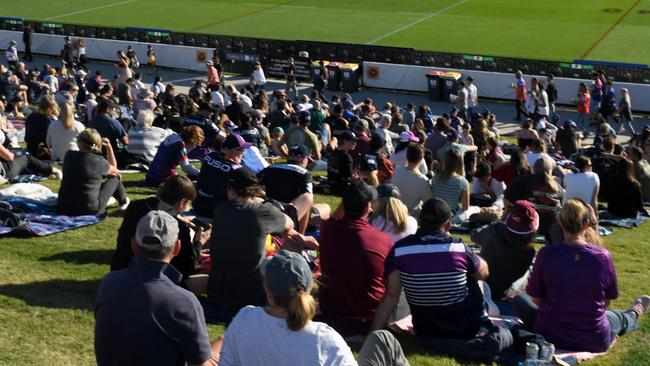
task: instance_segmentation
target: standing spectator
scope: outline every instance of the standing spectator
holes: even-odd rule
[[[85,41],[83,39],[79,40],[79,46],[77,50],[77,55],[76,59],[78,67],[88,72],[88,69],[86,65],[88,61],[87,56],[86,45]]]
[[[9,43],[9,47],[6,49],[5,54],[7,61],[7,63],[15,68],[16,68],[19,60],[18,52],[16,48],[16,41],[10,41]]]
[[[524,105],[527,99],[527,87],[525,79],[523,78],[523,74],[519,69],[515,73],[516,82],[510,86],[516,91],[515,105],[516,109],[516,117],[514,121],[521,122],[522,118],[522,114],[526,116],[526,113],[522,113],[524,110]]]
[[[296,74],[296,69],[293,57],[289,57],[287,61],[287,65],[284,69],[286,80],[286,91],[287,97],[289,100],[292,91],[294,94],[294,98],[298,98],[298,92]]]
[[[62,50],[61,53],[62,62],[63,66],[71,70],[73,69],[74,65],[73,49],[70,37],[66,36],[64,39],[64,45]]]
[[[199,171],[189,163],[188,152],[192,150],[193,148],[202,144],[204,140],[204,134],[200,127],[193,125],[184,128],[180,134],[174,133],[166,137],[158,147],[145,178],[145,182],[149,185],[153,186],[157,186],[168,179],[177,175],[176,168],[179,164],[185,173],[192,178],[199,176]],[[153,142],[146,143],[144,134],[147,134],[143,130],[142,150],[135,148],[140,151],[145,150],[148,144],[156,144]],[[149,124],[148,120],[151,116],[142,115],[141,123],[144,127]],[[157,140],[160,138],[152,126],[152,139]],[[151,154],[152,150],[145,154]]]
[[[128,65],[131,69],[140,67],[140,64],[137,55],[135,51],[131,45],[130,44],[127,48],[126,56],[128,60]]]
[[[79,149],[77,145],[77,137],[85,128],[81,122],[75,120],[74,106],[72,102],[66,101],[61,108],[59,119],[52,121],[48,128],[46,137],[47,145],[51,147],[51,160],[63,160],[68,150],[76,151]]]
[[[617,116],[618,108],[616,98],[616,93],[613,84],[609,79],[604,84],[603,88],[603,92],[601,105],[599,111],[605,121],[607,122],[611,119],[614,123],[618,124],[619,120]]]
[[[553,74],[548,74],[547,79],[546,91],[548,98],[549,113],[550,121],[555,116],[556,112],[556,108],[555,104],[558,98],[558,91],[556,87]]]
[[[407,207],[410,215],[415,216],[419,214],[422,204],[432,197],[431,187],[428,179],[425,175],[421,173],[420,165],[424,163],[424,149],[422,145],[415,143],[411,143],[406,149],[406,166],[400,166],[395,169],[391,182],[394,185],[398,188],[401,194],[401,199]]]
[[[371,330],[383,328],[398,302],[403,288],[413,319],[414,330],[419,340],[424,341],[434,338],[450,338],[473,339],[482,326],[491,325],[484,315],[483,297],[479,288],[478,281],[487,279],[489,271],[487,263],[466,246],[460,238],[453,238],[449,233],[451,226],[452,211],[441,199],[431,199],[425,203],[419,217],[419,229],[415,234],[398,241],[391,250],[387,261],[384,275],[387,282],[385,294],[376,311]]]
[[[590,111],[592,118],[596,116],[596,114],[600,111],[603,94],[603,86],[604,88],[603,82],[599,73],[597,72],[592,74],[592,79],[590,95],[591,96]]]
[[[148,213],[138,222],[132,247],[138,253],[128,268],[109,273],[100,284],[95,309],[95,349],[98,366],[137,364],[176,365],[181,364],[214,365],[218,357],[219,347],[210,345],[202,309],[195,295],[179,286],[182,276],[170,263],[181,250],[177,220],[166,212],[156,210]]]
[[[264,90],[267,80],[264,74],[264,70],[263,70],[260,62],[259,61],[254,64],[254,69],[250,75],[249,84],[254,93],[261,91],[259,90]]]
[[[469,121],[468,114],[468,100],[469,98],[468,91],[465,87],[465,83],[459,80],[457,84],[457,91],[456,96],[453,101],[458,109],[458,116],[464,120],[462,121]]]
[[[577,107],[578,117],[577,124],[579,129],[584,132],[588,134],[588,128],[590,124],[591,102],[591,95],[588,88],[584,82],[580,82],[577,95]]]
[[[319,94],[317,95],[322,96],[325,89],[327,85],[327,82],[329,77],[329,73],[325,65],[323,60],[319,60],[319,64],[318,68],[319,72],[315,75],[314,82],[314,90]]]
[[[564,185],[566,190],[564,195],[563,202],[565,203],[572,199],[578,198],[587,204],[592,206],[595,212],[598,212],[598,195],[600,187],[600,180],[597,174],[592,171],[592,164],[590,159],[587,156],[581,155],[575,159],[575,166],[578,171],[572,174],[565,175],[564,180]]]
[[[43,151],[38,151],[47,146],[46,140],[47,140],[48,129],[52,121],[58,117],[60,111],[59,107],[52,96],[46,94],[41,97],[37,111],[31,114],[25,121],[25,139],[27,150],[30,154],[38,158],[42,158],[49,159],[49,156],[43,156]]]
[[[320,290],[321,299],[320,304],[324,320],[338,330],[348,335],[366,334],[376,308],[384,293],[384,270],[385,262],[392,245],[389,237],[369,224],[367,218],[370,212],[372,203],[377,197],[376,189],[362,181],[357,181],[343,193],[342,204],[345,216],[340,219],[330,219],[321,224],[320,245],[320,258],[322,286]]]
[[[621,133],[624,128],[624,124],[628,125],[627,126],[627,131],[631,136],[635,136],[635,131],[633,127],[632,121],[633,121],[631,100],[629,92],[627,88],[621,88],[621,98],[619,102],[618,109],[618,113],[621,118],[617,133]]]
[[[220,84],[220,80],[218,71],[217,70],[214,66],[214,62],[210,60],[206,62],[208,83],[208,86],[211,90],[215,90],[212,88],[216,88],[216,85]]]
[[[86,129],[77,136],[78,151],[69,150],[64,157],[63,166],[63,178],[58,192],[57,209],[58,214],[73,216],[82,215],[101,215],[105,213],[108,201],[112,197],[116,198],[121,210],[125,210],[130,202],[120,179],[116,160],[110,143],[107,138],[102,138],[95,129]],[[106,152],[106,160],[101,154],[103,148]]]
[[[468,112],[469,118],[477,112],[479,107],[478,96],[478,91],[476,85],[474,84],[474,80],[470,75],[466,79],[466,84],[468,107]]]
[[[515,310],[528,328],[540,334],[559,349],[592,352],[606,352],[618,337],[637,328],[637,319],[644,314],[650,304],[650,297],[646,295],[640,297],[623,311],[607,309],[609,302],[618,297],[617,277],[610,253],[598,243],[589,242],[586,236],[592,225],[598,225],[593,214],[580,200],[570,200],[562,209],[558,218],[564,239],[563,243],[543,247],[537,255],[525,294],[519,295],[514,304]]]
[[[32,34],[33,32],[30,24],[26,24],[24,25],[23,34],[23,40],[25,51],[25,60],[30,62],[33,61],[33,56],[31,47],[32,45]]]
[[[147,59],[147,65],[153,70],[154,74],[157,74],[156,66],[157,56],[156,52],[152,45],[147,45],[147,49],[146,53]]]

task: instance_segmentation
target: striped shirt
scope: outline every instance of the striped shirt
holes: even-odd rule
[[[147,161],[152,162],[157,152],[160,145],[165,139],[168,136],[174,132],[156,127],[144,127],[138,126],[129,130],[128,135],[129,143],[127,146],[127,151],[132,154],[144,156]]]
[[[433,197],[441,199],[449,206],[452,211],[457,211],[459,207],[460,199],[462,192],[469,189],[469,183],[463,176],[452,176],[446,181],[442,181],[439,174],[432,181],[432,185]]]
[[[478,271],[480,264],[479,257],[458,238],[454,238],[447,234],[420,229],[416,233],[397,242],[387,258],[386,274],[396,270],[400,272],[401,283],[412,313],[415,330],[419,336],[470,336],[475,333],[482,314],[482,300],[474,300],[476,281],[468,277]]]

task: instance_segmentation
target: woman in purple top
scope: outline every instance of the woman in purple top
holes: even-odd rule
[[[650,297],[646,295],[639,297],[631,306],[624,310],[607,310],[610,300],[618,298],[617,278],[610,253],[600,245],[599,241],[590,228],[593,221],[597,223],[592,209],[580,200],[572,199],[565,204],[557,218],[564,234],[564,243],[545,247],[540,250],[535,261],[525,294],[518,295],[513,305],[518,315],[530,329],[542,335],[558,349],[574,351],[605,352],[616,338],[637,328],[637,319],[645,313],[650,303]]]

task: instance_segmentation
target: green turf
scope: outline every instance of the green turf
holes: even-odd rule
[[[43,238],[0,238],[0,365],[94,365],[93,336],[93,309],[98,283],[108,271],[117,233],[121,220],[121,213],[113,209],[106,220],[96,225]],[[616,229],[612,236],[606,238],[607,247],[612,253],[619,278],[620,298],[613,303],[614,307],[624,307],[640,293],[650,293],[650,273],[648,273],[647,260],[650,256],[650,224],[646,223],[636,230]],[[623,337],[609,354],[590,363],[596,365],[650,365],[650,321],[644,319],[641,330]],[[411,337],[399,336],[412,365],[457,365],[456,360],[431,353],[417,347]],[[137,183],[143,179],[142,174],[124,175],[127,191],[132,200],[154,194],[152,189],[139,187]],[[316,201],[336,206],[340,200],[336,197],[317,195]],[[212,340],[225,331],[223,327],[209,325],[208,329]],[[42,183],[57,192],[59,182],[47,179]],[[358,346],[351,346],[358,351]]]
[[[555,0],[533,1],[501,0],[354,0],[331,0],[327,1],[305,0],[253,0],[247,1],[225,0],[111,0],[58,0],[51,6],[43,6],[43,0],[26,0],[18,2],[3,2],[0,16],[20,16],[30,19],[48,19],[52,21],[117,26],[137,26],[167,28],[172,30],[292,40],[301,39],[348,43],[388,45],[435,51],[567,61],[581,58],[597,60],[650,64],[650,0]],[[612,12],[603,11],[608,8],[616,10]]]

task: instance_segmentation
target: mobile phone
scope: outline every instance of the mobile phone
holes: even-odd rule
[[[195,218],[192,219],[192,223],[197,227],[199,227],[205,230],[210,228],[211,226],[211,225],[195,217]]]

